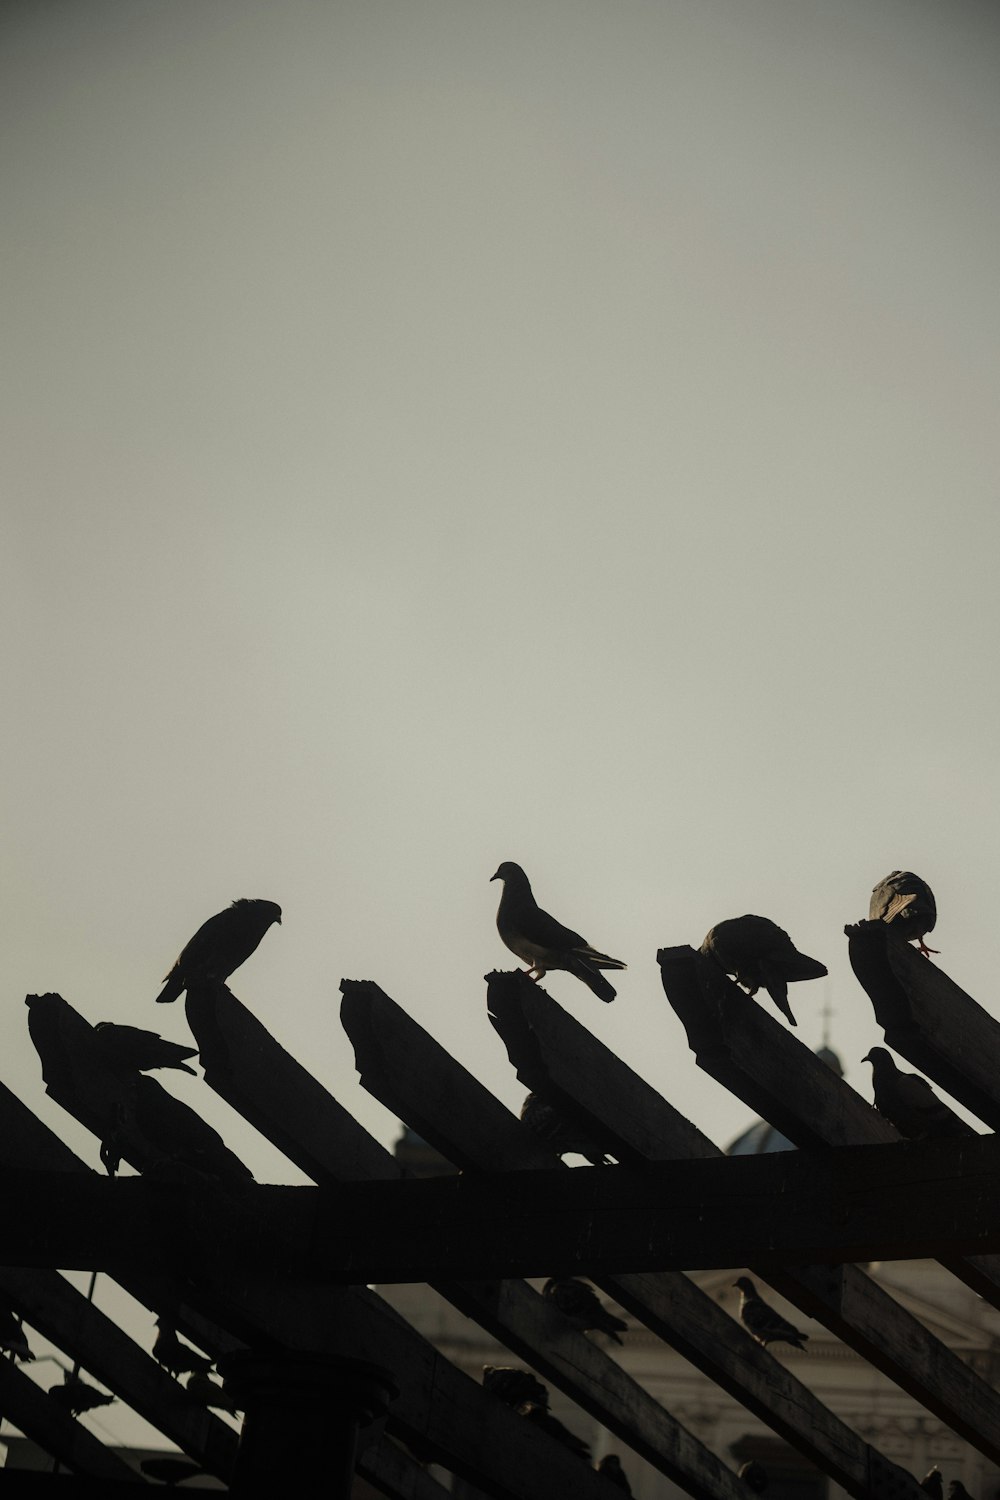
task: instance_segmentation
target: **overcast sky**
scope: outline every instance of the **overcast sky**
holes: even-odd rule
[[[819,1044],[825,1000],[850,1081],[871,1097],[862,1054],[882,1037],[847,962],[843,923],[866,915],[870,887],[893,867],[916,868],[937,891],[941,965],[993,1009],[1000,732],[996,686],[1000,332],[1000,102],[996,10],[961,0],[666,0],[374,3],[37,0],[4,8],[0,93],[5,387],[0,605],[5,615],[2,1080],[95,1164],[98,1145],[45,1098],[22,996],[56,989],[84,1014],[188,1035],[182,1009],[153,1006],[162,974],[199,923],[240,895],[278,900],[285,916],[231,986],[280,1040],[386,1143],[399,1128],[359,1087],[338,1015],[340,977],[373,978],[514,1109],[524,1095],[485,1016],[483,974],[513,964],[494,927],[499,861],[521,862],[543,906],[629,965],[611,1007],[562,974],[548,990],[722,1145],[752,1116],[699,1072],[661,989],[654,954],[746,910],[772,916],[832,977],[791,991],[802,1040]],[[298,1176],[194,1078],[166,1084],[213,1120],[263,1181]]]

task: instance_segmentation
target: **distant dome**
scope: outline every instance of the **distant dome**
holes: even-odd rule
[[[764,1120],[758,1120],[734,1140],[725,1150],[725,1154],[732,1156],[751,1155],[797,1149],[794,1144],[777,1129]],[[828,1046],[824,1045],[817,1049],[815,1055],[839,1077],[844,1077],[844,1070],[838,1055]]]

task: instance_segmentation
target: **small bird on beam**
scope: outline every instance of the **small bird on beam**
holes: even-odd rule
[[[901,1071],[886,1048],[874,1046],[862,1060],[870,1062],[873,1068],[873,1087],[875,1108],[908,1139],[921,1140],[973,1136],[978,1133],[939,1099],[929,1083],[919,1075]]]
[[[609,1165],[610,1160],[597,1143],[568,1121],[552,1106],[535,1093],[529,1093],[524,1100],[520,1113],[520,1119],[538,1139],[549,1145],[560,1156],[571,1153],[582,1155],[594,1165]]]
[[[562,925],[536,904],[526,873],[515,862],[502,862],[491,880],[502,880],[503,891],[497,914],[497,927],[503,943],[529,966],[528,977],[540,981],[549,970],[564,969],[585,983],[598,998],[607,1003],[614,1000],[616,992],[600,971],[604,969],[623,970],[628,965],[596,950],[579,934]]]
[[[117,1399],[112,1395],[103,1392],[67,1372],[64,1376],[63,1385],[52,1386],[47,1393],[52,1401],[75,1417],[87,1411],[114,1403]]]
[[[580,1331],[595,1330],[605,1332],[620,1346],[623,1342],[618,1333],[627,1331],[627,1324],[606,1309],[588,1284],[575,1277],[550,1278],[543,1287],[543,1298],[553,1304]]]
[[[605,1476],[613,1484],[627,1496],[632,1496],[632,1491],[617,1454],[609,1453],[601,1458],[596,1465],[596,1470]]]
[[[184,1060],[197,1055],[197,1049],[163,1039],[157,1033],[132,1026],[103,1021],[95,1024],[94,1030],[101,1052],[111,1067],[131,1071],[146,1072],[162,1068],[173,1068],[197,1077],[195,1070]]]
[[[939,952],[926,946],[923,940],[925,935],[935,927],[937,914],[935,898],[928,883],[912,872],[895,870],[876,884],[871,893],[868,920],[880,920],[890,925],[890,930],[908,942],[916,941],[919,951],[926,955]]]
[[[784,1342],[800,1349],[804,1348],[803,1340],[808,1339],[809,1335],[798,1330],[760,1297],[750,1277],[741,1277],[733,1284],[741,1293],[739,1316],[744,1325],[753,1337],[764,1347],[773,1342]]]
[[[157,1003],[174,1002],[190,985],[202,982],[223,983],[256,949],[272,923],[281,923],[281,908],[272,901],[242,898],[234,901],[230,907],[208,919],[188,942],[165,977],[165,984],[157,998]]]
[[[175,1378],[180,1374],[195,1373],[207,1374],[213,1367],[214,1361],[199,1353],[179,1339],[173,1327],[162,1319],[158,1319],[156,1325],[159,1331],[152,1350],[153,1358]]]
[[[186,1383],[187,1392],[203,1405],[236,1415],[240,1410],[223,1387],[210,1379],[207,1375],[197,1372],[190,1375]]]
[[[517,1410],[517,1415],[546,1432],[557,1441],[588,1463],[590,1459],[590,1449],[588,1444],[574,1434],[545,1408],[529,1401],[522,1404]]]
[[[712,927],[703,941],[699,952],[711,957],[753,997],[761,986],[793,1027],[797,1024],[788,1003],[788,983],[823,977],[829,972],[822,963],[799,952],[788,934],[770,919],[751,914],[725,920]]]
[[[961,1481],[954,1480],[949,1482],[949,1500],[972,1500],[971,1496]]]
[[[547,1409],[549,1404],[548,1388],[530,1372],[520,1367],[498,1367],[484,1364],[482,1378],[483,1387],[513,1409],[527,1402],[529,1402]]]
[[[939,1467],[933,1466],[920,1482],[920,1488],[925,1491],[935,1500],[944,1500],[942,1475]]]

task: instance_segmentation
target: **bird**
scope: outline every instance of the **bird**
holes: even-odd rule
[[[140,1469],[147,1476],[171,1486],[175,1486],[197,1476],[203,1475],[206,1471],[190,1461],[179,1457],[165,1456],[157,1456],[140,1461]]]
[[[943,1491],[943,1479],[940,1469],[935,1465],[928,1472],[920,1482],[920,1488],[932,1496],[932,1500],[944,1500]]]
[[[962,1482],[958,1480],[953,1480],[949,1482],[948,1495],[949,1493],[949,1500],[972,1500],[972,1498]]]
[[[823,977],[829,972],[824,964],[799,952],[788,934],[769,918],[748,914],[741,917],[724,920],[711,928],[701,944],[700,952],[715,959],[718,964],[753,996],[761,986],[765,989],[777,1008],[793,1026],[797,1024],[789,1006],[787,996],[787,983]]]
[[[509,1406],[516,1408],[527,1401],[547,1409],[549,1404],[549,1394],[546,1386],[527,1370],[517,1367],[483,1365],[482,1386]]]
[[[186,1390],[203,1405],[225,1411],[231,1414],[237,1414],[240,1410],[222,1386],[213,1381],[205,1374],[197,1372],[190,1375],[186,1383]]]
[[[601,1473],[626,1495],[631,1496],[632,1492],[626,1476],[622,1468],[618,1454],[610,1453],[601,1458],[596,1465],[596,1470]]]
[[[561,924],[538,906],[534,899],[528,879],[522,868],[514,862],[503,861],[491,879],[503,881],[503,891],[497,914],[497,926],[502,942],[529,966],[528,977],[540,981],[550,969],[566,970],[587,985],[598,998],[607,1003],[614,1000],[616,992],[600,971],[604,969],[621,970],[627,967],[625,963],[601,953],[588,944],[582,936]]]
[[[124,1070],[146,1072],[161,1068],[174,1068],[196,1077],[196,1071],[183,1060],[197,1055],[197,1048],[191,1048],[163,1039],[156,1033],[132,1026],[103,1021],[96,1023],[94,1029],[100,1050],[110,1065]]]
[[[761,1494],[767,1489],[769,1481],[766,1469],[757,1460],[748,1460],[741,1465],[738,1471],[738,1478],[744,1482],[754,1493]]]
[[[152,1350],[153,1358],[174,1377],[187,1373],[200,1373],[206,1375],[212,1369],[214,1361],[206,1356],[200,1354],[178,1338],[173,1327],[159,1318],[156,1325],[159,1331]]]
[[[571,1153],[582,1155],[594,1165],[610,1165],[610,1158],[603,1152],[598,1144],[568,1121],[552,1106],[535,1093],[529,1093],[522,1104],[520,1118],[536,1137],[549,1145],[560,1156]]]
[[[32,1362],[35,1357],[30,1348],[20,1320],[9,1307],[0,1307],[0,1350],[8,1354],[12,1362]]]
[[[200,982],[222,983],[254,952],[272,923],[281,923],[281,909],[275,902],[255,899],[238,899],[229,907],[208,919],[188,942],[165,977],[165,984],[157,998],[157,1003],[173,1002],[192,984]]]
[[[590,1457],[589,1445],[573,1433],[544,1407],[533,1402],[527,1401],[517,1408],[517,1415],[543,1430],[556,1440],[589,1463]]]
[[[744,1325],[753,1337],[764,1347],[773,1342],[785,1342],[799,1349],[803,1349],[803,1341],[810,1336],[798,1330],[765,1302],[757,1293],[753,1282],[747,1277],[741,1277],[733,1284],[741,1293],[739,1316]]]
[[[935,898],[928,884],[920,877],[909,871],[894,870],[876,884],[871,893],[869,909],[869,920],[891,924],[890,930],[901,935],[907,941],[916,941],[920,952],[926,955],[939,952],[926,946],[923,937],[935,927],[937,914]]]
[[[882,1047],[873,1047],[862,1060],[872,1064],[875,1109],[908,1139],[921,1140],[973,1136],[978,1133],[938,1098],[931,1086],[922,1076],[900,1070],[888,1050]]]
[[[48,1392],[49,1397],[58,1405],[75,1417],[87,1411],[113,1403],[116,1399],[113,1395],[102,1392],[75,1376],[65,1373],[63,1384],[51,1387]]]
[[[572,1277],[550,1278],[543,1287],[543,1298],[556,1306],[579,1331],[595,1330],[606,1332],[617,1344],[623,1344],[619,1333],[627,1330],[627,1324],[612,1314],[605,1308],[589,1285],[583,1281]]]

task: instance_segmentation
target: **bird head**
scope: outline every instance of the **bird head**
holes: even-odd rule
[[[267,925],[274,923],[281,924],[282,915],[280,906],[276,903],[264,899],[246,898],[239,898],[232,903],[233,907],[247,909],[254,908],[261,919]]]
[[[866,1056],[861,1059],[862,1062],[868,1062],[872,1064],[873,1068],[886,1060],[892,1061],[891,1057],[887,1049],[880,1047],[873,1047]]]
[[[753,1296],[755,1293],[755,1288],[749,1277],[741,1277],[732,1285],[748,1296]]]
[[[515,881],[519,879],[526,882],[525,872],[519,865],[511,861],[504,861],[499,865],[497,870],[490,880]]]

